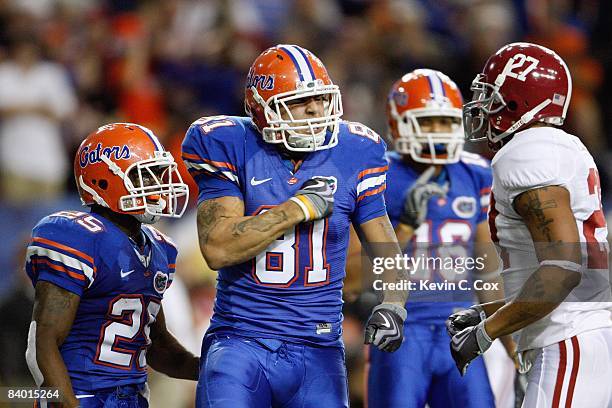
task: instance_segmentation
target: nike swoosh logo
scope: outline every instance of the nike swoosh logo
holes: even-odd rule
[[[256,186],[262,184],[271,180],[273,179],[271,178],[264,179],[260,180],[256,180],[253,176],[250,182],[250,183],[252,186]]]
[[[385,321],[385,325],[382,326],[388,329],[392,328],[391,327],[391,325],[389,321],[385,315],[383,314],[381,314],[382,317]]]
[[[125,271],[121,270],[120,273],[121,278],[125,278],[126,277],[135,271],[136,270],[132,270],[124,272]]]

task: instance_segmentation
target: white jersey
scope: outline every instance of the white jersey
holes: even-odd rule
[[[570,294],[563,303],[547,316],[515,333],[514,337],[519,351],[544,347],[587,331],[603,327],[612,327],[612,307],[609,281],[607,227],[601,205],[599,178],[593,158],[579,139],[561,130],[550,127],[536,127],[520,132],[497,153],[492,162],[493,174],[492,198],[489,220],[493,241],[498,244],[504,267],[502,274],[506,296],[512,299],[519,293],[524,283],[539,265],[529,230],[512,205],[515,198],[526,191],[547,186],[561,186],[569,190],[571,204],[583,247],[583,277],[580,284]]]

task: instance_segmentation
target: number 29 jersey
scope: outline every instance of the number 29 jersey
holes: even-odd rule
[[[540,266],[528,228],[513,206],[514,199],[523,192],[548,186],[561,186],[569,192],[571,208],[575,218],[580,240],[576,245],[581,245],[583,266],[581,282],[558,307],[545,317],[531,324],[514,334],[518,350],[544,347],[589,330],[612,326],[608,262],[609,250],[607,238],[607,226],[601,206],[601,193],[597,168],[591,155],[579,139],[559,129],[548,127],[538,127],[519,132],[498,151],[492,162],[494,178],[489,223],[493,241],[499,245],[504,270],[502,274],[507,299],[515,297],[529,277]]]
[[[337,145],[330,149],[309,153],[295,174],[280,154],[278,147],[265,142],[249,118],[220,116],[200,119],[192,124],[183,143],[183,159],[199,187],[199,202],[225,196],[239,197],[244,203],[246,215],[257,215],[288,200],[304,182],[315,176],[331,178],[336,185],[333,214],[323,219],[299,224],[288,230],[255,258],[243,263],[223,268],[218,272],[217,293],[210,331],[229,331],[248,337],[272,339],[323,346],[341,346],[342,291],[350,223],[361,224],[386,214],[383,193],[385,187],[387,162],[384,156],[386,146],[380,137],[368,128],[358,123],[341,122]]]
[[[45,217],[34,227],[31,240],[27,248],[26,271],[35,286],[38,281],[46,281],[81,297],[72,327],[60,350],[75,392],[86,393],[115,386],[145,383],[147,375],[146,351],[151,342],[149,337],[150,327],[154,322],[160,309],[163,295],[173,280],[177,251],[171,240],[150,225],[141,228],[147,242],[142,253],[130,240],[127,235],[111,222],[98,214],[75,211],[63,211]]]

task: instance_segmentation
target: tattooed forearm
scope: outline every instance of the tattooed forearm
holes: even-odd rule
[[[198,209],[198,232],[200,248],[205,260],[211,268],[217,270],[226,266],[238,264],[254,257],[290,228],[303,221],[304,216],[300,207],[291,200],[272,208],[268,211],[252,216],[245,216],[244,202],[240,199],[235,197],[221,197],[202,202]]]
[[[278,211],[272,210],[265,213],[260,217],[253,217],[235,224],[232,229],[232,234],[235,238],[250,231],[267,232],[280,223],[288,220],[288,217],[285,211],[281,210]]]

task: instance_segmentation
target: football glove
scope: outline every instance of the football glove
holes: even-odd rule
[[[472,360],[484,353],[491,345],[492,341],[486,332],[484,325],[485,321],[483,320],[476,326],[468,327],[456,334],[451,338],[450,347],[451,354],[462,377],[463,376]]]
[[[449,316],[445,322],[448,335],[451,337],[468,327],[475,326],[485,319],[486,319],[486,315],[482,307],[478,305],[472,305],[470,308],[456,312]]]
[[[421,174],[406,194],[403,211],[399,218],[400,222],[415,229],[419,227],[425,220],[427,215],[427,209],[430,198],[434,196],[446,197],[448,189],[448,182],[441,186],[434,182],[429,181],[435,170],[435,166],[431,166]]]
[[[403,340],[403,335],[404,321],[407,316],[406,308],[390,303],[382,303],[374,308],[366,324],[364,344],[372,344],[382,351],[393,352],[397,350],[401,345]]]
[[[305,182],[290,200],[298,204],[304,213],[305,218],[304,221],[311,221],[321,219],[333,212],[334,196],[336,187],[333,179],[321,177],[313,177]]]

